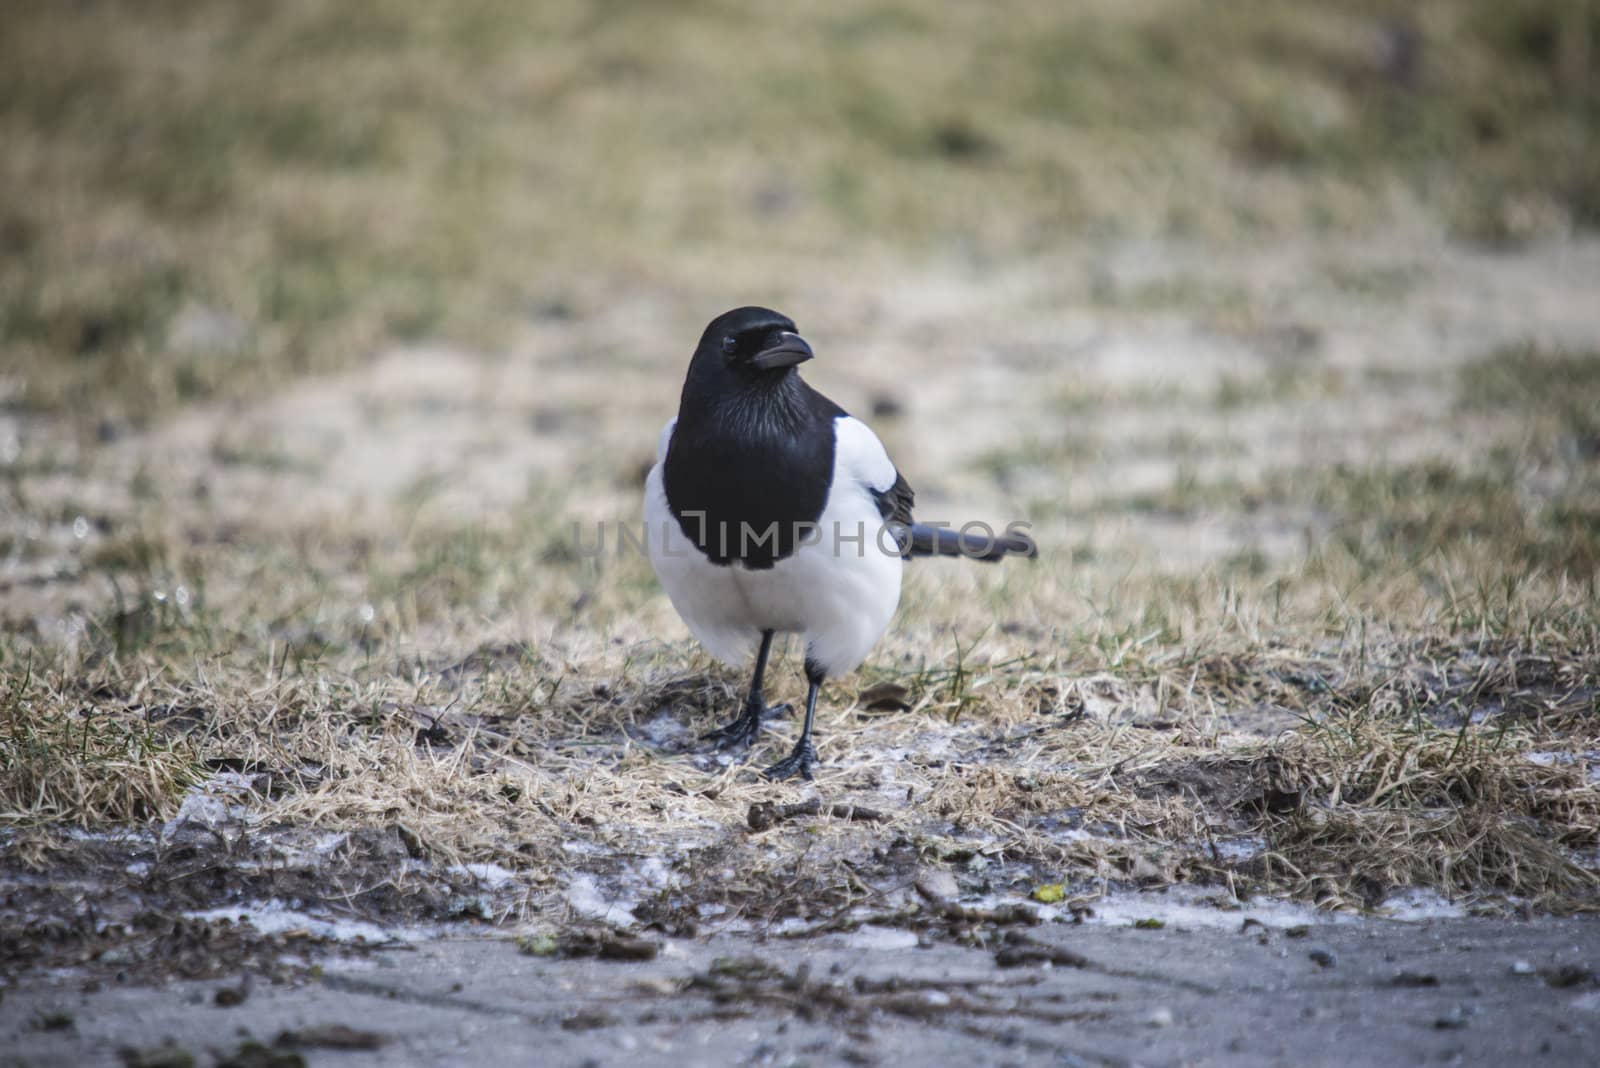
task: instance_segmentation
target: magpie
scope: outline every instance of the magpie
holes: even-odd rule
[[[764,705],[763,679],[775,634],[801,634],[808,691],[802,733],[791,754],[763,772],[769,779],[810,778],[818,758],[811,736],[816,703],[824,679],[854,670],[885,630],[899,600],[903,557],[958,554],[991,561],[1013,554],[1033,557],[1036,547],[1025,534],[977,535],[912,522],[913,492],[872,430],[802,380],[796,368],[815,355],[790,318],[763,307],[740,307],[717,317],[707,326],[690,361],[676,418],[668,422],[658,438],[656,463],[647,476],[643,505],[647,554],[670,600],[695,637],[718,659],[737,668],[754,655],[754,672],[741,714],[704,740],[748,747],[759,735],[763,717],[788,711]]]

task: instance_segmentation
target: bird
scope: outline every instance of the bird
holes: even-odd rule
[[[1014,524],[1003,534],[970,532],[913,522],[914,492],[870,428],[802,380],[797,369],[816,355],[792,319],[768,308],[747,305],[719,315],[705,328],[688,366],[676,415],[661,431],[643,494],[644,544],[659,582],[693,635],[715,657],[735,669],[755,658],[751,681],[740,714],[703,738],[720,746],[753,745],[765,719],[791,711],[787,705],[767,707],[763,694],[764,674],[776,634],[802,637],[807,690],[803,726],[791,753],[762,772],[769,780],[812,779],[819,760],[812,736],[816,705],[823,681],[855,670],[884,633],[898,605],[904,559],[922,556],[962,556],[990,562],[1012,555],[1036,557],[1036,544]]]

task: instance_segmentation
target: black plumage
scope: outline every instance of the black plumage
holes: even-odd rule
[[[723,744],[749,744],[758,736],[763,717],[774,713],[763,700],[763,673],[777,633],[801,633],[806,640],[805,673],[808,685],[804,724],[792,753],[765,771],[771,778],[810,777],[817,758],[811,737],[818,692],[826,677],[854,669],[886,627],[898,601],[902,558],[923,555],[962,555],[983,560],[1034,552],[1032,541],[1009,533],[995,537],[917,524],[911,515],[916,496],[870,429],[804,382],[795,369],[814,355],[789,318],[767,309],[747,306],[721,315],[705,329],[689,365],[676,420],[664,431],[645,491],[645,519],[661,524],[660,543],[648,540],[653,565],[682,617],[705,645],[730,664],[756,655],[750,690],[739,717],[708,736]],[[883,525],[894,533],[891,541],[877,537]]]

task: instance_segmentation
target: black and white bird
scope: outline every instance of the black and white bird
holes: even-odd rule
[[[979,535],[912,523],[913,492],[872,430],[801,380],[796,367],[815,355],[791,319],[765,308],[743,307],[718,316],[706,329],[690,362],[677,417],[663,428],[643,496],[647,550],[658,578],[691,632],[713,655],[733,667],[755,657],[754,674],[741,715],[706,737],[721,744],[751,744],[759,734],[763,717],[784,710],[764,705],[763,678],[775,634],[794,633],[803,637],[808,690],[802,734],[790,755],[764,771],[769,778],[810,777],[818,756],[811,740],[816,701],[823,680],[855,669],[884,631],[899,601],[903,556],[960,555],[991,561],[1012,554],[1035,556],[1034,543],[1023,534]]]

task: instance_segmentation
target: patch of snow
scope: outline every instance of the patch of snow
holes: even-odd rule
[[[1266,849],[1265,839],[1258,836],[1244,836],[1235,838],[1217,839],[1214,843],[1217,854],[1221,859],[1233,861],[1245,860],[1258,855]]]
[[[204,793],[188,795],[184,798],[174,819],[163,824],[163,835],[172,835],[181,828],[190,825],[196,825],[207,828],[214,828],[228,821],[231,806],[221,798]]]
[[[637,739],[660,748],[673,748],[685,742],[693,740],[694,733],[691,729],[670,713],[663,712],[638,725]]]
[[[162,836],[170,836],[184,826],[193,824],[208,829],[214,829],[227,823],[242,820],[248,811],[241,799],[251,794],[255,777],[242,773],[223,771],[214,774],[187,791],[174,818],[163,825]]]
[[[418,929],[388,928],[364,921],[345,919],[322,919],[292,908],[280,899],[188,912],[187,917],[200,920],[226,920],[234,922],[247,922],[264,934],[281,934],[292,931],[305,931],[313,936],[346,942],[362,941],[372,943],[399,941],[420,941],[434,936],[436,932]]]
[[[562,849],[568,852],[585,855],[610,855],[613,851],[609,848],[598,843],[583,839],[570,839],[562,842]]]
[[[564,893],[565,900],[574,911],[583,916],[615,925],[630,925],[638,923],[632,910],[637,902],[607,899],[601,891],[594,877],[586,873],[579,873],[572,876]]]
[[[447,870],[454,873],[469,876],[488,889],[496,889],[516,879],[518,873],[494,863],[467,863],[459,865],[452,865]]]
[[[659,856],[649,856],[637,865],[636,870],[638,875],[647,885],[659,889],[674,885],[677,881]]]
[[[1581,758],[1586,764],[1586,780],[1592,784],[1600,784],[1600,751],[1587,751],[1581,754],[1559,751],[1531,751],[1523,754],[1525,760],[1538,766],[1546,767],[1557,766],[1569,766],[1575,763]]]
[[[308,832],[295,828],[265,830],[260,840],[264,846],[269,847],[268,855],[260,859],[239,859],[234,865],[240,871],[257,871],[284,868],[314,868],[319,866],[335,851],[347,842],[348,836],[345,832],[330,831],[318,833],[307,842]]]
[[[1434,919],[1457,918],[1467,914],[1465,909],[1432,889],[1411,888],[1392,895],[1385,899],[1380,907],[1381,911],[1392,919],[1408,922],[1420,922]]]
[[[76,826],[70,826],[63,829],[64,835],[72,840],[92,842],[121,843],[135,845],[150,843],[151,837],[141,828],[115,828],[108,830],[92,830]]]
[[[313,851],[320,856],[327,856],[346,843],[348,836],[343,832],[328,832],[318,838],[312,847]]]
[[[1049,830],[1048,834],[1051,839],[1058,842],[1089,841],[1099,841],[1112,844],[1117,841],[1109,836],[1097,834],[1082,827],[1070,827],[1063,826]]]
[[[914,948],[918,945],[918,937],[914,932],[878,926],[870,924],[865,924],[857,929],[842,936],[843,943],[851,948],[866,951],[881,951]]]
[[[1353,916],[1323,912],[1309,906],[1277,899],[1258,898],[1238,903],[1239,908],[1219,907],[1214,901],[1219,895],[1215,888],[1180,886],[1160,891],[1138,891],[1112,894],[1091,903],[1094,915],[1086,918],[1086,922],[1117,926],[1127,926],[1146,919],[1159,920],[1166,927],[1181,929],[1239,929],[1245,920],[1251,919],[1273,928],[1356,921]]]

